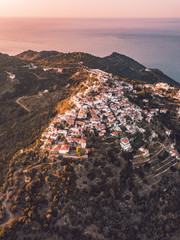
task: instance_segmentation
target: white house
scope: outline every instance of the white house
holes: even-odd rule
[[[86,141],[87,140],[83,139],[81,141],[81,146],[82,148],[86,148],[86,144],[87,146],[86,142]]]
[[[16,76],[14,75],[16,74],[8,73],[10,78],[10,79],[14,80]]]
[[[170,86],[166,83],[163,83],[161,82],[156,84],[156,89],[161,89],[159,88],[163,89],[168,90]]]
[[[69,152],[70,148],[70,146],[68,145],[56,145],[54,149],[52,150],[59,153],[60,154],[65,154]]]
[[[55,133],[51,133],[53,134],[50,134],[49,138],[50,136],[50,140],[51,139],[57,140],[58,136],[59,135]]]
[[[166,130],[166,135],[169,136],[170,136],[172,131],[170,130]]]
[[[177,156],[178,153],[176,149],[171,149],[170,152],[171,156]]]
[[[53,68],[51,68],[46,67],[42,69],[45,71],[48,71],[52,69]]]
[[[143,156],[145,157],[149,157],[149,150],[144,148],[145,147],[141,147],[140,149],[139,147],[139,151],[141,151]]]
[[[120,144],[124,151],[129,151],[131,148],[131,146],[129,142],[128,138],[121,138]]]
[[[58,133],[63,134],[66,138],[68,131],[66,130],[61,130],[63,129],[59,130],[58,129]]]
[[[169,109],[160,109],[160,113],[166,113],[168,110]]]

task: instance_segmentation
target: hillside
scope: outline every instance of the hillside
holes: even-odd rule
[[[16,58],[18,58],[22,60],[32,61],[35,60],[48,57],[49,56],[57,55],[59,53],[56,51],[48,51],[36,52],[31,50],[27,50],[29,51],[26,51],[17,55]]]
[[[77,68],[72,68],[67,71],[69,72],[59,73],[54,70],[46,72],[40,67],[38,68],[29,66],[27,61],[22,60],[2,54],[0,56],[0,174],[1,172],[0,186],[5,179],[6,169],[8,166],[10,159],[15,152],[33,142],[37,139],[43,128],[44,128],[56,111],[56,103],[69,96],[84,78],[83,74],[76,77],[72,77],[77,70]]]
[[[143,81],[146,83],[151,83],[164,82],[173,85],[180,85],[178,83],[157,69],[146,69],[146,67],[131,58],[121,54],[114,52],[109,56],[102,58],[94,56],[90,54],[78,52],[76,53],[59,53],[52,51],[34,52],[29,50],[29,51],[20,54],[15,57],[25,60],[32,60],[32,59],[36,62],[40,62],[41,59],[44,63],[46,60],[48,64],[51,63],[52,65],[57,64],[62,67],[64,62],[69,62],[70,64],[73,60],[77,64],[82,62],[84,66],[91,68],[97,68],[119,76],[123,78],[128,78],[132,80],[136,80]]]
[[[8,159],[19,149],[34,141],[34,140],[41,131],[39,126],[43,127],[46,125],[54,111],[53,109],[59,101],[69,96],[84,78],[83,76],[76,79],[70,78],[74,73],[80,71],[85,66],[92,68],[98,68],[110,72],[123,78],[151,83],[155,83],[160,81],[178,85],[178,83],[168,77],[159,70],[153,69],[147,69],[142,65],[130,58],[121,54],[113,52],[110,56],[102,58],[85,53],[78,52],[72,53],[60,53],[56,51],[47,51],[37,52],[31,50],[21,53],[14,57],[9,56],[6,54],[0,54],[0,140],[0,152],[1,174],[0,182],[3,182],[4,176],[3,174],[5,166],[8,166]],[[42,113],[42,117],[39,118],[40,113]],[[26,132],[24,128],[28,129]]]
[[[77,240],[160,240],[170,240],[174,233],[179,232],[180,212],[179,202],[180,194],[180,120],[180,91],[178,86],[174,87],[162,83],[145,85],[144,83],[155,83],[162,79],[166,82],[176,83],[158,70],[147,69],[142,65],[130,58],[117,53],[101,58],[84,53],[60,53],[53,51],[34,52],[29,50],[14,57],[0,54],[0,203],[0,239],[5,240]],[[105,72],[98,69],[105,69]]]
[[[143,240],[156,239],[170,240],[173,233],[179,230],[179,216],[180,212],[179,203],[180,192],[179,185],[180,168],[179,163],[180,157],[175,139],[177,134],[179,136],[180,123],[177,108],[179,100],[173,98],[179,89],[173,88],[164,91],[158,89],[152,84],[147,90],[143,84],[131,83],[96,69],[80,70],[70,77],[71,81],[79,81],[76,88],[72,86],[73,94],[59,103],[57,107],[57,112],[38,137],[36,141],[20,150],[11,158],[5,182],[1,188],[0,199],[0,239],[5,240],[22,240],[26,239],[39,240],[45,239],[76,240]],[[27,116],[31,118],[32,107]],[[164,98],[158,95],[164,93]],[[48,70],[44,72],[50,72],[56,70]]]

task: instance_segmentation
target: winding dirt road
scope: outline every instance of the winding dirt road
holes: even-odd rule
[[[27,111],[30,112],[30,111],[26,106],[21,103],[20,102],[21,99],[26,98],[27,98],[27,96],[23,96],[19,98],[16,100],[17,105],[18,104]]]

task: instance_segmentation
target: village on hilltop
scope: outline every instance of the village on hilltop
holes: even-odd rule
[[[72,105],[71,109],[57,115],[43,134],[41,139],[43,142],[41,149],[50,151],[51,155],[62,155],[65,157],[88,157],[88,150],[87,146],[88,144],[87,133],[96,135],[104,139],[112,137],[116,137],[120,139],[120,145],[123,151],[127,152],[132,150],[130,141],[121,128],[125,127],[128,132],[133,134],[137,132],[144,133],[146,130],[136,124],[144,119],[150,123],[154,116],[160,113],[165,113],[169,110],[165,108],[157,108],[148,110],[143,109],[129,101],[128,97],[125,96],[125,92],[137,92],[133,89],[133,85],[117,78],[112,76],[113,75],[97,69],[88,70],[89,74],[89,78],[83,83],[84,87],[84,91],[80,91],[74,95],[72,95],[69,101]],[[162,83],[158,83],[154,88],[153,94],[158,94],[158,89],[165,87],[167,88],[167,84]],[[143,156],[149,156],[149,150],[142,146],[139,150]],[[177,150],[170,148],[170,155],[178,155]],[[170,136],[172,130],[166,129],[166,135]],[[152,132],[152,137],[156,137],[158,135],[154,132]],[[143,102],[148,102],[148,99],[144,99]],[[149,83],[146,87],[152,87]]]

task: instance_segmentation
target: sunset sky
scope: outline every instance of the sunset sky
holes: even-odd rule
[[[120,18],[129,17],[134,18],[138,17],[167,18],[180,18],[180,0],[149,0],[151,1],[143,0],[0,0],[0,17],[53,17],[74,18],[72,17],[81,18]]]

